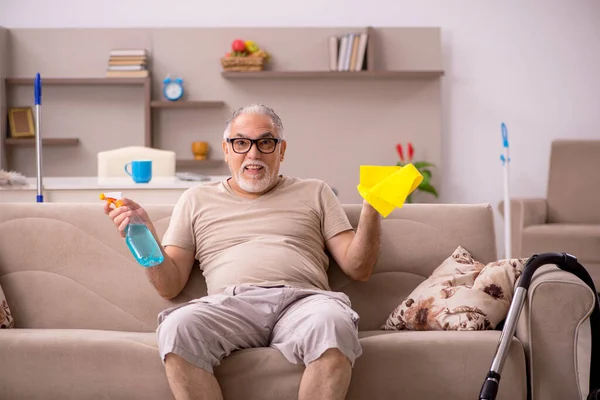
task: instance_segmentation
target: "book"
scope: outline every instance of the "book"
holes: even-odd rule
[[[110,56],[130,56],[128,57],[134,56],[132,57],[139,56],[147,56],[147,50],[145,49],[111,49],[109,53]]]
[[[109,57],[106,75],[108,77],[145,77],[149,76],[148,65],[149,58],[146,49],[113,49],[109,51]]]
[[[147,70],[133,71],[119,71],[107,70],[106,75],[106,77],[132,78],[144,78],[149,76],[149,71]]]
[[[340,36],[330,36],[328,42],[329,70],[334,71],[360,71],[366,68],[366,55],[368,40],[368,33],[347,33]]]

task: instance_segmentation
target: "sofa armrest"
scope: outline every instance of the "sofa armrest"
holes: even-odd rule
[[[528,254],[521,254],[522,248],[522,230],[528,226],[543,224],[547,223],[547,200],[544,198],[516,198],[510,200],[511,212],[511,248],[513,257],[528,257],[532,255]],[[500,201],[498,209],[504,218],[504,201]]]
[[[547,399],[585,399],[589,389],[589,374],[591,358],[591,332],[589,318],[593,310],[595,299],[594,293],[587,285],[574,275],[564,271],[553,265],[546,265],[538,269],[533,277],[527,294],[527,298],[517,325],[516,335],[523,345],[528,366],[529,384],[532,400]]]

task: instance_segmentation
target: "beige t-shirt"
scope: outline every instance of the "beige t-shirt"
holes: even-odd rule
[[[352,228],[338,198],[325,182],[315,179],[303,179],[280,176],[278,184],[269,192],[255,199],[246,199],[234,193],[226,180],[199,185],[184,191],[174,208],[171,221],[162,241],[163,246],[172,245],[194,251],[207,283],[208,294],[220,293],[229,285],[249,284],[266,286],[284,284],[293,286],[330,290],[326,272],[329,260],[325,251],[325,241],[339,233]]]

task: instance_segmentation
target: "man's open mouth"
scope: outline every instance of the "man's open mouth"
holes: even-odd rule
[[[244,171],[248,174],[252,176],[257,176],[263,172],[264,167],[257,165],[249,165],[245,167],[244,166]]]

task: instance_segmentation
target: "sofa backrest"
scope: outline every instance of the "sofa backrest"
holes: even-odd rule
[[[551,149],[547,197],[548,205],[548,223],[583,223],[596,224],[600,223],[600,140],[556,140],[552,142]]]
[[[195,268],[185,290],[175,299],[169,302],[158,295],[146,277],[144,268],[135,263],[124,242],[107,216],[103,213],[102,204],[32,203],[28,204],[2,204],[0,208],[0,283],[14,317],[17,328],[78,328],[120,330],[149,332],[156,330],[157,314],[163,309],[206,294],[206,286],[199,268]],[[361,316],[360,330],[378,329],[393,309],[459,245],[465,246],[479,261],[488,262],[496,258],[492,208],[488,205],[459,205],[407,204],[382,220],[382,247],[374,274],[368,282],[350,281],[332,261],[328,272],[332,289],[347,293]],[[161,236],[168,226],[172,205],[148,205],[147,210]],[[356,228],[361,205],[344,205],[351,222]]]

